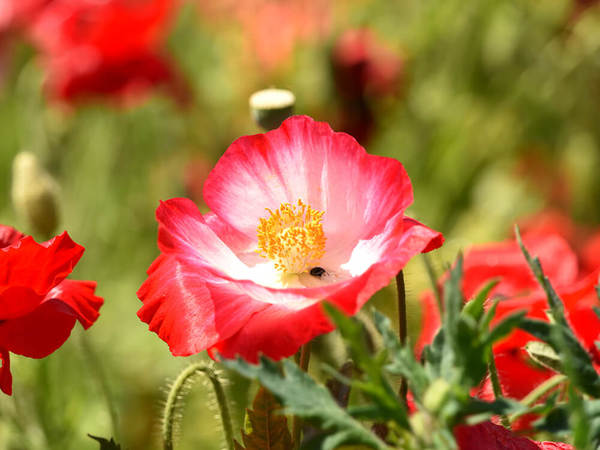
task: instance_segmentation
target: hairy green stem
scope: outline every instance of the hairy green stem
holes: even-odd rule
[[[530,392],[527,396],[523,398],[521,402],[527,406],[531,406],[538,400],[546,394],[555,387],[567,380],[566,375],[558,374],[545,381]]]
[[[187,384],[191,382],[195,376],[202,373],[209,379],[214,389],[219,408],[228,449],[234,450],[232,423],[228,405],[223,386],[215,370],[211,367],[203,363],[196,362],[184,369],[179,375],[171,387],[167,399],[163,415],[162,431],[163,445],[164,450],[173,450],[173,440],[174,428],[176,424],[176,412],[181,405],[182,397],[182,392],[185,388]]]
[[[502,389],[500,383],[494,356],[493,352],[489,351],[491,352],[490,359],[488,367],[493,390],[495,399],[502,399],[503,395]],[[508,418],[504,413],[500,417],[501,423],[505,428],[510,428],[510,423]]]
[[[536,407],[534,404],[553,389],[562,383],[568,380],[567,376],[560,374],[558,374],[548,379],[539,385],[520,401],[522,404],[531,408],[525,411],[512,414],[509,417],[510,422],[512,422],[524,415],[535,411]],[[544,407],[546,405],[538,405]]]
[[[398,321],[399,339],[402,346],[404,346],[406,342],[407,334],[406,299],[405,285],[403,271],[401,271],[397,274],[396,279],[398,298]],[[407,406],[407,396],[408,390],[406,377],[402,377],[400,381],[399,396],[403,403]]]
[[[90,371],[100,387],[101,391],[106,403],[111,422],[112,430],[114,439],[118,442],[120,438],[118,418],[117,412],[107,378],[102,365],[86,333],[80,333],[81,346],[85,357],[90,367]]]
[[[297,362],[300,368],[307,373],[310,359],[311,345],[311,340],[301,347],[300,351],[297,355]],[[302,423],[303,423],[302,419],[297,416],[293,417],[292,433],[293,441],[296,449],[300,449],[301,439]]]

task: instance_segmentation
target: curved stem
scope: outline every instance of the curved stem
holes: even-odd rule
[[[80,333],[81,338],[80,339],[83,351],[90,367],[93,375],[96,379],[100,387],[103,397],[104,397],[111,421],[113,436],[118,443],[120,438],[119,433],[119,428],[117,411],[112,396],[107,378],[102,365],[97,356],[89,339],[85,333]]]
[[[398,296],[398,317],[399,337],[401,345],[404,346],[406,342],[407,334],[406,300],[405,285],[403,271],[400,271],[396,277],[397,290]],[[407,405],[407,391],[408,391],[406,378],[402,377],[400,383],[399,395],[404,404]]]
[[[216,372],[213,368],[202,363],[196,362],[189,366],[181,372],[171,387],[167,399],[163,415],[162,433],[164,450],[173,450],[173,434],[176,423],[176,412],[179,408],[183,399],[183,391],[186,387],[193,379],[195,375],[202,373],[209,379],[214,389],[219,408],[228,449],[233,450],[233,435],[231,418],[224,389]]]
[[[512,422],[522,416],[533,411],[536,407],[532,406],[541,398],[560,384],[568,380],[567,376],[561,374],[557,374],[543,382],[522,399],[520,403],[532,408],[520,413],[515,413],[509,416],[509,420]]]
[[[311,340],[301,347],[299,354],[297,357],[297,362],[300,367],[304,372],[308,372],[309,360],[310,362]],[[302,419],[295,415],[293,419],[292,432],[292,438],[296,449],[300,448],[301,435],[302,427]]]

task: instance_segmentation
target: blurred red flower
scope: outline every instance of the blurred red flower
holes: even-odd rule
[[[484,245],[474,247],[465,254],[464,263],[463,294],[468,301],[489,281],[494,278],[499,279],[499,283],[491,292],[487,303],[488,307],[494,299],[500,299],[492,325],[506,316],[519,310],[526,310],[528,317],[548,321],[545,311],[549,309],[545,294],[537,282],[527,264],[516,241],[507,241],[500,243]],[[600,305],[594,291],[598,278],[598,271],[582,276],[578,269],[577,257],[560,235],[534,233],[524,237],[524,243],[531,253],[539,257],[545,273],[563,300],[567,317],[577,336],[593,358],[595,364],[600,364],[600,355],[593,342],[600,337],[600,321],[592,310],[592,305]],[[526,343],[536,339],[524,331],[516,330],[494,345],[493,351],[503,395],[518,399],[523,398],[541,382],[551,377],[554,373],[533,363],[524,348]],[[424,346],[431,343],[440,323],[439,312],[432,293],[427,291],[421,298],[423,310],[422,321],[422,331],[415,349],[419,355]],[[476,393],[479,397],[490,400],[494,398],[491,382],[487,378]],[[527,428],[534,416],[529,415],[513,425],[513,429]]]
[[[569,444],[558,442],[538,442],[516,435],[509,430],[501,426],[488,422],[484,422],[479,424],[471,426],[464,425],[458,426],[454,429],[454,434],[458,444],[459,450],[564,450],[574,450],[573,446]]]
[[[186,102],[186,87],[162,48],[170,17],[176,8],[177,0],[53,0],[29,22],[29,29],[33,40],[40,49],[48,73],[47,86],[52,95],[67,102],[72,102],[99,97],[111,98],[126,103],[140,99],[152,89],[161,86],[181,104]]]
[[[558,209],[546,209],[527,217],[519,221],[519,226],[522,232],[531,235],[538,235],[557,234],[564,238],[574,250],[577,257],[581,275],[587,274],[595,271],[600,268],[600,227],[587,226],[576,223],[567,215]]]
[[[332,326],[322,310],[321,303],[327,300],[348,314],[355,314],[375,292],[389,283],[413,255],[439,247],[443,241],[442,235],[405,216],[404,211],[412,202],[412,188],[404,167],[394,159],[370,155],[349,135],[335,132],[325,123],[316,122],[305,116],[296,116],[286,120],[278,129],[263,134],[241,137],[229,147],[208,177],[204,189],[204,200],[213,212],[201,216],[194,202],[187,199],[170,199],[157,208],[159,256],[148,270],[148,277],[137,293],[144,304],[137,315],[167,343],[173,355],[186,356],[208,349],[213,356],[217,352],[229,359],[237,354],[250,361],[256,361],[260,352],[276,360],[291,355],[302,345],[318,335],[332,330]]]
[[[373,130],[375,118],[370,101],[375,98],[379,98],[400,92],[403,76],[403,61],[399,54],[384,45],[369,28],[360,28],[347,30],[338,37],[331,52],[331,61],[335,86],[341,102],[338,121],[340,128],[354,136],[357,140],[363,144],[367,142]]]
[[[377,38],[373,31],[367,28],[348,29],[337,38],[332,51],[332,63],[336,88],[341,96],[345,98],[354,98],[368,96],[378,97],[399,92],[403,72],[403,62],[399,54],[393,51]]]
[[[245,37],[244,41],[248,46],[248,53],[252,59],[258,62],[263,70],[267,72],[273,71],[289,60],[297,44],[302,41],[306,42],[321,39],[328,34],[331,24],[331,3],[327,0],[222,0],[218,2],[209,2],[198,0],[197,2],[200,12],[211,20],[222,19],[229,22],[233,18],[239,22]]]
[[[77,319],[86,330],[95,322],[99,315],[99,310],[103,303],[103,299],[94,295],[96,283],[92,281],[79,281],[66,279],[84,252],[84,248],[72,241],[66,232],[46,242],[38,244],[30,236],[26,236],[11,227],[0,225],[0,279],[0,357],[2,364],[0,371],[0,389],[7,394],[12,394],[12,376],[10,370],[9,352],[33,358],[43,358],[58,349],[68,338]]]

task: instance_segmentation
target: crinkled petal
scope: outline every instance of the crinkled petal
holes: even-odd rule
[[[17,242],[22,238],[26,236],[20,232],[12,227],[4,225],[0,225],[0,248],[2,248],[13,245]]]
[[[139,289],[137,295],[144,304],[138,312],[138,316],[144,322],[149,324],[150,330],[157,333],[161,339],[167,342],[172,353],[177,356],[185,356],[197,353],[206,349],[237,332],[249,319],[251,315],[265,308],[266,304],[254,300],[234,285],[215,280],[208,282],[212,275],[200,266],[195,266],[186,261],[162,254],[158,257],[148,271],[149,277]]]
[[[76,321],[76,317],[72,309],[64,303],[58,300],[50,300],[43,303],[30,313],[21,317],[3,321],[0,325],[0,348],[4,348],[14,353],[33,358],[42,358],[50,354],[60,347],[69,336]]]
[[[4,349],[0,348],[0,361],[2,364],[0,368],[0,390],[8,395],[12,395],[12,375],[10,369],[10,356],[8,351]]]
[[[549,442],[537,442],[517,435],[506,428],[489,422],[484,422],[479,424],[470,426],[466,425],[455,426],[454,433],[458,446],[460,450],[537,450],[542,449],[571,450],[574,448],[569,444]]]
[[[214,346],[210,351],[211,355],[218,353],[227,358],[232,358],[239,355],[250,362],[256,363],[260,353],[276,360],[292,355],[297,352],[300,346],[321,334],[331,331],[333,327],[322,310],[320,304],[315,304],[309,307],[299,310],[290,309],[282,305],[272,305],[254,315],[236,334]]]
[[[64,233],[47,242],[40,244],[36,243],[31,236],[24,237],[14,245],[0,249],[0,319],[9,319],[26,314],[31,311],[42,302],[48,292],[68,276],[71,272],[83,253],[84,248],[73,241],[65,231]]]
[[[184,198],[175,198],[160,203],[155,214],[159,223],[158,240],[159,249],[164,253],[176,253],[182,258],[189,259],[192,264],[200,264],[214,268],[226,273],[232,273],[239,277],[247,276],[247,266],[243,264],[228,246],[223,242],[206,222],[196,206],[191,200]]]
[[[63,281],[49,292],[47,299],[56,299],[68,305],[72,310],[76,317],[85,329],[89,328],[99,317],[99,310],[104,301],[103,298],[94,295],[97,283],[93,281],[68,280]]]
[[[258,353],[262,352],[274,358],[289,356],[310,339],[331,329],[328,321],[317,303],[326,299],[348,314],[354,314],[377,291],[387,285],[412,256],[431,246],[431,242],[441,242],[439,233],[412,221],[404,234],[401,227],[396,237],[390,236],[389,254],[360,275],[337,283],[310,288],[295,288],[279,289],[262,286],[250,280],[233,278],[214,272],[199,258],[181,256],[183,252],[173,251],[179,246],[188,246],[184,238],[193,238],[195,231],[181,225],[181,237],[164,239],[164,252],[148,270],[149,277],[137,293],[144,304],[137,315],[168,344],[174,355],[189,355],[210,348],[227,356],[239,354],[250,360],[256,360]],[[201,247],[197,251],[203,253]]]
[[[317,302],[302,309],[294,308],[293,302],[274,304],[252,316],[240,331],[227,340],[216,345],[212,351],[221,353],[224,357],[232,357],[238,354],[250,361],[256,361],[260,352],[276,360],[292,355],[304,344],[319,335],[331,330],[332,326]],[[340,283],[319,288],[308,288],[301,290],[286,290],[299,294],[316,296],[321,293],[321,299],[328,301],[349,315],[355,314],[371,297],[377,291],[388,284],[412,256],[442,241],[441,235],[411,219],[411,225],[403,235],[403,238],[390,253],[390,257],[374,264],[363,274]],[[274,291],[263,287],[263,293],[255,293],[267,299],[269,294],[278,295]]]
[[[411,204],[413,199],[410,181],[402,165],[394,159],[370,155],[349,135],[332,131],[328,124],[314,121],[307,116],[295,116],[286,120],[278,129],[259,135],[242,137],[234,142],[220,159],[205,183],[204,196],[206,203],[217,216],[252,239],[256,239],[256,230],[260,218],[269,216],[266,207],[275,210],[283,203],[295,203],[300,199],[315,209],[324,211],[323,228],[327,240],[326,253],[332,249],[351,248],[360,239],[366,239],[380,231],[388,220]]]

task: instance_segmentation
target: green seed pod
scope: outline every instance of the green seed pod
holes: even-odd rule
[[[249,103],[252,116],[259,126],[266,130],[271,130],[279,127],[284,120],[292,115],[295,103],[295,96],[291,91],[280,89],[271,88],[255,92],[250,96]]]
[[[12,184],[12,199],[15,210],[20,217],[29,224],[33,231],[48,239],[53,235],[58,224],[59,217],[58,208],[58,200],[59,186],[52,176],[41,166],[38,159],[32,152],[21,152],[15,156],[13,161]]]

